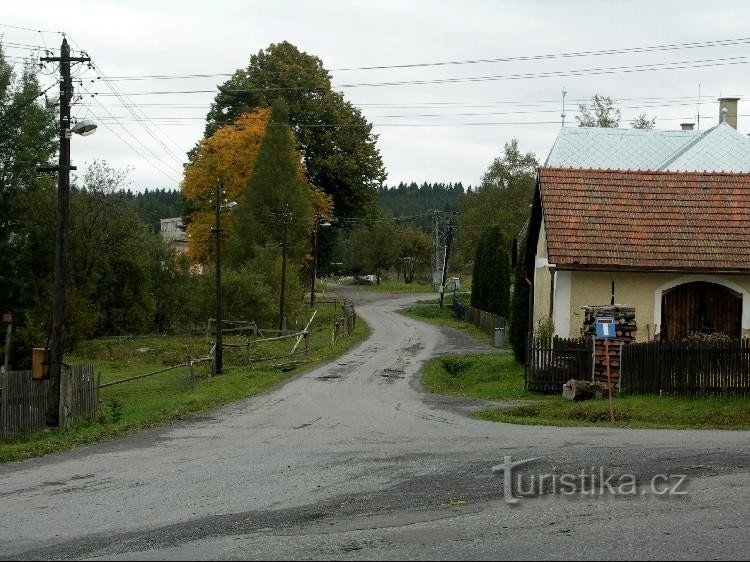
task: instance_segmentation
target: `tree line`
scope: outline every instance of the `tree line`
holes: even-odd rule
[[[246,68],[238,70],[221,86],[207,113],[204,135],[191,151],[180,190],[125,191],[126,173],[111,168],[105,161],[94,162],[74,183],[71,194],[66,317],[68,348],[83,339],[105,335],[184,329],[191,322],[213,316],[215,253],[212,234],[216,177],[221,181],[220,207],[236,200],[236,210],[223,210],[222,252],[226,253],[224,277],[226,316],[269,322],[275,319],[282,268],[288,266],[286,315],[300,314],[312,259],[312,234],[316,223],[332,220],[334,227],[319,230],[321,272],[343,269],[354,274],[374,273],[378,281],[389,269],[409,283],[428,269],[434,251],[427,210],[458,211],[455,264],[474,267],[475,287],[473,303],[511,318],[511,328],[524,333],[510,341],[525,340],[524,300],[529,298],[518,269],[510,303],[509,252],[527,220],[538,161],[534,154],[521,152],[516,139],[505,144],[504,152],[489,165],[477,187],[466,188],[460,183],[403,183],[393,188],[384,187],[385,171],[372,128],[359,110],[331,88],[331,79],[321,60],[284,41],[253,54]],[[36,175],[35,166],[53,161],[56,153],[56,107],[40,102],[36,67],[29,62],[18,74],[0,51],[0,309],[14,313],[16,332],[11,360],[19,367],[28,361],[30,347],[46,345],[50,334],[56,196],[54,178]],[[189,248],[187,257],[171,252],[156,232],[159,219],[184,215]],[[612,126],[612,108],[605,98],[589,108],[600,126]],[[190,271],[195,262],[204,265],[202,276]]]
[[[252,55],[248,67],[236,72],[221,88],[206,116],[206,133],[191,152],[179,195],[164,189],[140,194],[124,191],[127,173],[110,168],[104,161],[95,162],[72,185],[67,261],[66,349],[73,349],[78,341],[97,336],[186,329],[189,322],[204,321],[214,313],[214,254],[211,239],[215,178],[223,179],[222,204],[235,198],[239,204],[235,211],[224,210],[226,229],[222,234],[222,250],[228,258],[223,273],[225,316],[267,323],[275,320],[279,299],[282,243],[287,249],[287,313],[292,316],[300,312],[311,259],[311,235],[316,216],[377,216],[377,190],[386,176],[373,132],[361,112],[330,87],[330,76],[319,59],[284,41]],[[17,368],[28,364],[31,347],[47,345],[50,336],[56,190],[54,177],[37,177],[35,168],[56,158],[57,110],[40,102],[36,66],[28,63],[19,75],[0,53],[0,308],[15,315],[11,364]],[[191,253],[187,256],[174,254],[155,232],[159,218],[184,215]],[[321,233],[321,255],[336,245],[337,233]],[[290,87],[302,78],[315,87],[302,89]],[[316,126],[322,122],[345,126],[326,128]],[[202,275],[190,266],[202,263]]]

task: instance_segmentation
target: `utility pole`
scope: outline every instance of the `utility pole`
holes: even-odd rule
[[[327,220],[323,221],[323,216],[319,214],[315,214],[315,222],[313,234],[313,265],[312,272],[311,293],[310,304],[311,308],[315,306],[315,301],[316,297],[315,288],[317,273],[318,251],[319,232],[321,227],[330,227],[331,223]]]
[[[216,333],[214,363],[214,371],[217,375],[223,373],[222,309],[223,308],[222,297],[221,270],[221,212],[222,184],[220,180],[217,180],[215,190],[215,226],[212,230],[215,237],[215,256],[216,278]]]
[[[57,206],[54,281],[54,297],[49,364],[50,382],[47,399],[46,426],[59,427],[60,421],[61,375],[64,356],[64,320],[66,289],[66,235],[69,209],[70,171],[76,169],[70,162],[70,112],[73,93],[73,86],[71,76],[71,62],[90,62],[90,57],[71,57],[67,39],[63,36],[60,57],[43,57],[42,62],[60,62],[60,120],[59,161],[56,167],[40,168],[40,171],[58,171],[58,197]]]
[[[279,330],[283,332],[286,324],[284,311],[285,299],[286,277],[287,246],[288,232],[288,225],[291,219],[292,215],[289,209],[289,205],[285,204],[284,210],[282,214],[283,226],[282,260],[282,268],[280,294],[279,319]]]
[[[316,213],[313,235],[313,261],[311,285],[310,304],[311,309],[315,306],[315,288],[317,272],[318,239],[321,216]]]
[[[440,290],[440,307],[443,307],[445,288],[449,255],[453,236],[453,224],[454,218],[452,215],[448,222],[446,238],[444,259],[443,260],[443,266]]]

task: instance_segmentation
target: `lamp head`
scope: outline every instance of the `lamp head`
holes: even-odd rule
[[[90,120],[80,120],[72,127],[71,132],[83,136],[87,136],[93,134],[97,128],[97,124]]]

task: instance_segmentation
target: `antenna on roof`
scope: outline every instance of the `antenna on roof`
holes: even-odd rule
[[[701,93],[701,85],[702,84],[698,83],[698,93],[697,114],[697,130],[700,130],[700,115]]]
[[[566,115],[565,110],[565,99],[567,92],[564,87],[562,90],[562,111],[561,115],[562,123],[562,127],[566,126],[565,125],[565,119]]]

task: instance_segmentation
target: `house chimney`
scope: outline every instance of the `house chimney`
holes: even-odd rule
[[[686,122],[687,123],[682,123],[680,124],[681,128],[681,130],[688,131],[690,131],[694,130],[694,123]]]
[[[718,99],[720,106],[720,123],[725,122],[737,130],[738,102],[740,98],[736,97],[722,97]]]

